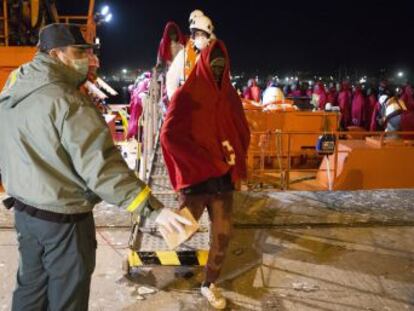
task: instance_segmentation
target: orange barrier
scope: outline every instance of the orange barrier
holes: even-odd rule
[[[21,65],[27,62],[31,61],[36,51],[36,47],[0,47],[0,90],[2,89],[9,76],[12,71]]]
[[[414,155],[414,132],[375,133],[369,132],[359,132],[352,135],[358,134],[366,139],[340,140],[338,144],[334,155],[324,158],[317,175],[317,182],[327,188],[329,188],[329,182],[325,172],[328,166],[328,159],[333,173],[332,190],[384,189],[391,188],[414,188],[414,167],[413,163]],[[398,137],[407,137],[411,139],[403,139]]]
[[[349,132],[331,132],[330,134],[336,137],[335,150],[331,156],[319,156],[315,149],[317,140],[315,138],[313,150],[308,150],[309,154],[313,153],[313,157],[320,160],[314,168],[292,168],[292,161],[296,155],[291,151],[292,141],[300,137],[318,137],[326,132],[322,131],[306,132],[292,132],[268,131],[266,132],[252,132],[252,141],[259,141],[259,165],[249,165],[249,183],[277,183],[281,189],[288,190],[292,184],[291,178],[292,174],[300,179],[313,179],[300,190],[348,190],[394,188],[414,188],[414,167],[412,163],[414,156],[414,132],[395,132],[391,133],[377,132],[351,132],[365,139],[346,139]],[[287,138],[288,143],[286,151],[280,148],[281,142]],[[252,153],[250,153],[247,160],[251,164]],[[409,137],[413,140],[401,139],[397,137]],[[268,160],[272,158],[277,158],[277,162]],[[276,148],[271,147],[272,140]]]
[[[314,155],[315,144],[319,134],[303,135],[297,135],[290,137],[286,135],[274,136],[278,133],[297,132],[321,132],[326,128],[330,132],[336,131],[339,123],[339,114],[328,112],[275,111],[246,110],[245,113],[252,135],[248,153],[247,165],[250,172],[254,171],[257,168],[263,168],[268,165],[272,169],[280,166],[281,158],[292,157],[299,157],[310,153]]]

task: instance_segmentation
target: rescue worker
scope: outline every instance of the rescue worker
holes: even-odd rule
[[[171,231],[173,227],[180,231],[189,222],[165,207],[151,194],[151,190],[130,171],[112,140],[110,132],[103,118],[88,98],[79,91],[79,86],[86,80],[88,71],[88,50],[93,46],[85,41],[78,25],[64,24],[51,24],[42,29],[39,36],[38,51],[33,60],[13,71],[0,96],[0,144],[5,152],[0,152],[0,164],[3,186],[10,197],[5,203],[9,208],[14,207],[20,259],[17,275],[17,286],[13,294],[12,311],[43,310],[88,310],[91,276],[94,271],[97,245],[92,211],[95,204],[102,200],[128,210],[155,218],[156,222]]]
[[[192,20],[190,25],[191,37],[188,41],[185,48],[179,52],[173,61],[166,75],[166,87],[168,99],[171,99],[177,89],[186,81],[193,69],[199,57],[201,51],[208,46],[213,39],[213,25],[209,17],[203,15],[196,17]]]
[[[385,90],[381,90],[382,94],[378,96],[378,100],[376,106],[375,104],[374,110],[372,114],[370,127],[370,131],[384,131],[386,126],[385,121],[383,117],[383,107],[384,107],[387,100],[390,96],[391,92],[387,89],[383,89]]]
[[[161,144],[165,161],[173,188],[178,191],[182,207],[188,207],[196,219],[200,218],[203,212],[207,208],[212,224],[212,239],[206,269],[205,279],[201,288],[201,293],[215,309],[222,309],[226,308],[226,302],[214,284],[218,278],[222,267],[230,237],[234,184],[246,177],[246,156],[250,138],[250,134],[240,98],[230,81],[229,66],[229,58],[223,41],[216,40],[207,48],[201,52],[200,58],[185,84],[177,91],[170,104],[161,132]]]
[[[396,96],[395,92],[390,91],[390,96],[386,95],[382,95],[379,100],[381,107],[381,114],[383,121],[385,125],[385,132],[401,131],[401,115],[408,110],[404,102]],[[387,137],[397,137],[394,135],[390,135]]]
[[[285,98],[283,92],[279,86],[278,88],[278,84],[273,82],[269,84],[269,85],[263,93],[263,106],[265,106],[277,104],[282,104],[285,100]]]
[[[185,46],[186,40],[179,27],[177,24],[171,21],[166,24],[164,31],[163,36],[160,43],[158,52],[157,63],[157,67],[160,68],[164,66],[167,68],[169,67],[176,56]]]

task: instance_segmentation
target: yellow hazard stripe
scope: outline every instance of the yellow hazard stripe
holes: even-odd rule
[[[143,264],[138,255],[136,252],[131,250],[129,253],[128,258],[128,262],[131,267],[142,266]]]
[[[17,78],[17,70],[15,70],[11,73],[10,78],[10,82],[9,86],[11,86],[16,82]]]
[[[208,256],[209,251],[207,250],[198,250],[196,253],[197,258],[200,266],[205,266],[207,264]]]
[[[128,132],[128,121],[126,113],[124,110],[121,110],[118,112],[121,117],[122,125],[126,134],[127,130]]]
[[[166,265],[179,266],[180,264],[180,262],[177,253],[174,251],[157,251],[156,254],[161,264],[162,265]]]
[[[147,185],[137,196],[127,208],[127,211],[131,212],[131,213],[135,211],[139,206],[147,200],[151,192],[151,190]]]
[[[128,263],[130,267],[152,266],[156,265],[171,266],[205,266],[207,263],[209,250],[183,251],[162,251],[138,252],[131,250],[128,256]]]

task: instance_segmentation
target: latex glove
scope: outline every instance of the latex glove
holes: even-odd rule
[[[184,229],[184,225],[189,225],[193,224],[190,221],[183,217],[177,214],[170,209],[168,208],[163,208],[158,216],[155,221],[158,225],[162,225],[165,229],[171,233],[175,231],[180,233],[184,233],[185,231]]]

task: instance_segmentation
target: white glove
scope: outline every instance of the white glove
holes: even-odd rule
[[[163,208],[159,215],[158,216],[155,221],[158,225],[162,225],[165,229],[171,233],[174,231],[181,233],[185,233],[184,226],[185,225],[192,225],[191,221],[190,221],[183,217],[177,214],[170,209],[168,208]]]

